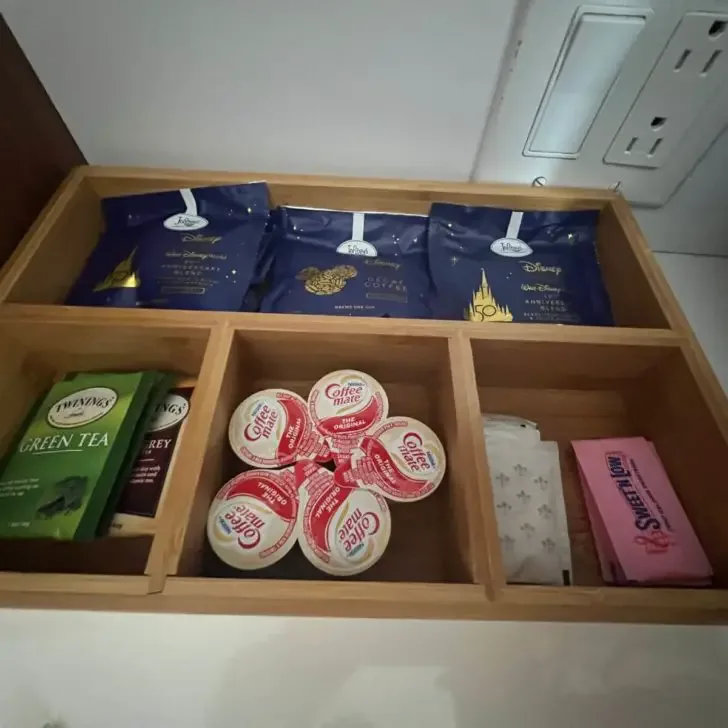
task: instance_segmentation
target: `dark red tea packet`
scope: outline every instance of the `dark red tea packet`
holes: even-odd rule
[[[177,388],[171,390],[158,406],[147,430],[144,441],[118,505],[115,526],[119,526],[119,513],[150,518],[154,518],[161,499],[165,483],[179,435],[189,411],[192,388]]]

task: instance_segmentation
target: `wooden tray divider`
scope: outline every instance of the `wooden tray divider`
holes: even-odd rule
[[[165,499],[157,518],[159,525],[147,562],[146,573],[150,575],[152,591],[161,591],[167,574],[177,572],[183,555],[186,540],[204,538],[204,521],[209,505],[209,500],[203,502],[199,497],[198,483],[209,476],[205,469],[209,466],[208,443],[213,436],[222,444],[227,445],[226,431],[227,422],[217,406],[222,390],[232,384],[224,377],[228,369],[228,360],[232,353],[233,330],[226,324],[220,324],[212,330],[191,402],[190,414],[186,424],[185,439],[186,447],[177,457],[170,475],[171,479]]]
[[[468,535],[468,542],[461,547],[469,554],[477,583],[483,583],[488,600],[495,600],[504,582],[502,562],[489,470],[485,445],[477,384],[471,347],[468,339],[462,335],[449,338],[450,371],[454,396],[452,409],[446,418],[447,426],[455,429],[457,449],[448,451],[448,467],[457,474],[461,470],[461,477],[469,486],[457,504],[464,511],[460,518],[466,518],[471,525]]]

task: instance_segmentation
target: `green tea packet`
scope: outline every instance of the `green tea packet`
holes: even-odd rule
[[[106,373],[77,373],[55,384],[33,409],[12,446],[0,465],[0,538],[50,538],[64,540],[93,538],[109,501],[119,494],[115,489],[125,468],[130,468],[158,398],[163,396],[162,386],[169,386],[167,376],[158,372]]]

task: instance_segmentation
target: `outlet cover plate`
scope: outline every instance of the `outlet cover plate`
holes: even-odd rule
[[[712,13],[686,13],[659,59],[616,136],[604,159],[605,163],[658,169],[664,165],[704,110],[725,79],[728,66],[728,12],[722,14]],[[707,139],[707,148],[715,139]]]
[[[598,5],[586,5],[574,0],[530,0],[519,24],[514,29],[513,53],[505,59],[500,86],[502,91],[492,106],[479,156],[471,179],[478,181],[529,183],[536,177],[544,177],[549,185],[609,187],[619,183],[621,192],[633,204],[657,207],[664,205],[695,168],[728,123],[728,72],[724,76],[696,117],[657,166],[633,166],[604,162],[660,58],[687,13],[714,14],[719,18],[728,14],[728,3],[724,0],[677,0],[667,3],[644,0],[608,0]],[[571,159],[530,156],[523,153],[554,68],[558,62],[564,41],[577,13],[604,12],[605,8],[615,11],[653,10],[647,23],[625,58],[619,75],[608,92],[576,158]]]

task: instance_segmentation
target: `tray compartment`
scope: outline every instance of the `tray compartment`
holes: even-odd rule
[[[207,327],[173,327],[149,325],[90,326],[78,321],[19,322],[4,318],[0,322],[0,400],[4,405],[0,425],[0,448],[5,451],[31,406],[57,379],[71,371],[136,370],[157,368],[176,372],[192,380],[197,380],[210,332]],[[25,539],[0,541],[0,572],[47,574],[144,575],[153,538],[149,536],[106,538],[85,542],[61,542]],[[183,448],[186,432],[180,442]]]
[[[726,530],[726,517],[728,513],[728,418],[720,406],[722,393],[700,385],[695,377],[699,367],[691,347],[685,344],[681,351],[663,359],[650,372],[649,380],[633,388],[629,404],[635,423],[642,433],[655,443],[662,460],[715,572],[714,587],[728,590],[728,534]]]
[[[375,210],[427,214],[433,201],[530,209],[601,209],[597,241],[604,277],[618,326],[645,328],[670,328],[663,307],[675,303],[664,300],[664,282],[635,224],[628,206],[612,193],[598,190],[542,189],[515,186],[307,177],[288,175],[202,173],[189,173],[159,170],[123,170],[99,167],[83,167],[73,173],[62,192],[46,211],[44,221],[30,233],[16,255],[5,279],[0,282],[0,302],[61,305],[97,241],[102,228],[101,199],[107,196],[263,179],[268,181],[273,205],[285,204],[358,210]]]
[[[728,543],[721,522],[726,510],[724,463],[728,455],[724,427],[697,385],[689,361],[690,355],[677,343],[590,344],[573,342],[497,341],[477,338],[472,345],[481,409],[485,412],[519,415],[538,422],[543,439],[558,441],[567,516],[571,540],[575,587],[604,587],[578,475],[576,460],[570,445],[570,440],[607,437],[645,436],[654,442],[675,489],[715,571],[715,585],[719,590],[728,586]],[[660,589],[640,589],[642,593],[659,594]],[[530,589],[537,603],[539,588]],[[589,597],[602,599],[599,590]],[[558,590],[544,588],[544,595]]]
[[[447,338],[441,337],[358,334],[352,337],[326,333],[324,323],[317,330],[304,333],[234,330],[199,481],[189,511],[189,522],[181,540],[177,575],[186,576],[327,580],[327,576],[310,565],[297,548],[275,567],[256,572],[242,572],[224,567],[206,545],[205,525],[211,498],[228,479],[247,468],[231,451],[226,435],[229,418],[236,406],[250,393],[270,387],[285,387],[307,397],[312,385],[326,373],[341,368],[355,368],[370,374],[383,383],[389,398],[391,414],[414,416],[431,426],[444,442],[451,464],[444,482],[431,497],[414,504],[390,504],[393,522],[390,543],[379,563],[356,578],[364,581],[474,584],[480,574],[476,562],[481,556],[468,546],[475,531],[483,528],[477,508],[470,512],[465,504],[471,499],[467,460],[470,453],[467,430],[457,424]]]

